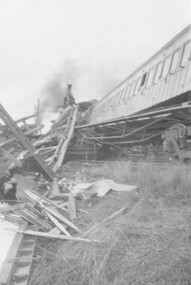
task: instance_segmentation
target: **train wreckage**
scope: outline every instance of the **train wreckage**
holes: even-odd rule
[[[99,101],[82,102],[77,105],[71,92],[72,85],[68,84],[64,97],[64,104],[59,116],[54,122],[50,130],[45,134],[40,134],[39,130],[43,127],[37,119],[38,124],[27,124],[28,120],[38,115],[36,114],[15,121],[0,103],[0,197],[2,201],[12,202],[19,198],[16,188],[17,181],[13,179],[15,173],[18,172],[23,175],[34,172],[38,181],[40,175],[45,179],[43,183],[51,183],[53,192],[55,189],[55,180],[62,179],[59,171],[65,161],[76,159],[94,160],[98,159],[102,160],[114,157],[129,159],[139,158],[144,159],[164,159],[168,160],[177,159],[184,161],[191,160],[191,25],[186,28],[137,69],[115,88]],[[33,205],[27,203],[27,209],[23,210],[23,206],[15,206],[15,211],[19,211],[28,222],[34,223],[34,220],[41,216],[42,220],[38,220],[38,225],[50,231],[53,229],[51,223],[55,224],[70,238],[70,234],[54,219],[66,222],[72,228],[79,231],[71,222],[62,217],[51,208],[52,203],[44,197],[29,192],[28,194],[33,201]],[[47,214],[49,221],[43,221],[44,216],[38,210],[32,208],[40,198],[40,206]],[[3,210],[4,216],[7,220],[14,220],[14,216],[9,214],[10,209]]]

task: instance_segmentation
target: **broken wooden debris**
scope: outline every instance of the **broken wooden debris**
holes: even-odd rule
[[[91,228],[85,232],[83,233],[82,237],[86,236],[94,230],[105,223],[106,222],[110,220],[115,218],[123,213],[128,208],[124,207],[122,208],[109,216],[103,220],[99,223],[96,224]]]
[[[34,203],[35,202],[41,201],[44,202],[44,201],[48,202],[48,204],[56,207],[57,208],[66,212],[68,212],[68,210],[64,207],[58,205],[54,202],[47,198],[43,196],[38,193],[35,192],[31,190],[29,191],[30,190],[25,190],[24,193],[32,199]]]
[[[0,151],[6,158],[11,159],[9,160],[17,166],[20,167],[22,166],[22,163],[18,160],[20,159],[15,158],[10,152],[6,150],[1,147],[0,146]]]
[[[59,230],[58,227],[55,227],[51,229],[48,233],[50,234],[59,235],[61,232],[60,228]]]
[[[52,172],[44,163],[41,158],[41,157],[36,154],[35,153],[35,149],[30,142],[11,117],[1,104],[0,105],[0,117],[8,127],[10,130],[18,140],[22,147],[27,150],[39,167],[42,172],[43,175],[48,179],[52,180],[54,176]]]
[[[46,210],[56,218],[65,224],[66,224],[72,228],[76,231],[80,233],[82,233],[80,229],[71,222],[64,216],[59,213],[58,211],[54,210],[51,208],[47,206],[44,206],[45,210]]]
[[[52,161],[56,161],[55,166],[54,164],[53,170],[54,172],[58,171],[61,166],[63,162],[66,151],[73,134],[74,129],[77,116],[77,113],[78,107],[76,106],[72,108],[70,115],[68,119],[67,125],[66,127],[65,134],[63,135],[52,159]]]
[[[6,230],[15,232],[20,233],[27,235],[32,235],[40,237],[44,237],[52,239],[54,239],[69,240],[74,241],[89,242],[93,242],[98,243],[98,241],[93,239],[84,238],[80,237],[71,237],[63,235],[56,235],[48,233],[41,232],[37,231],[25,230],[18,229],[6,228]]]
[[[39,236],[38,231],[40,230],[41,235],[43,236],[43,233],[47,233],[47,232],[51,235],[62,234],[60,238],[60,236],[58,238],[67,240],[67,238],[63,238],[64,236],[72,238],[70,230],[75,231],[81,234],[83,232],[75,225],[65,216],[57,211],[63,208],[50,200],[34,192],[25,189],[24,193],[29,197],[31,202],[27,202],[21,203],[14,205],[1,207],[0,210],[1,215],[3,215],[5,220],[11,221],[15,224],[19,224],[11,218],[15,213],[21,220],[29,222],[30,227],[34,226],[38,237]],[[56,226],[57,230],[53,230]],[[49,235],[45,235],[46,238]]]
[[[48,199],[36,193],[34,193],[34,191],[25,190],[24,193],[28,196],[34,201],[32,202],[39,203],[41,207],[41,208],[45,209],[45,210],[55,218],[56,218],[65,224],[66,224],[78,232],[81,233],[80,229],[78,228],[64,216],[57,211],[58,210],[53,209],[49,206],[46,206],[45,203],[48,202],[48,204],[52,205],[59,209],[62,209],[63,211],[63,207],[61,207],[55,203]]]
[[[80,113],[84,113],[93,102],[82,102],[77,105],[73,99],[68,99],[67,104],[63,107],[62,105],[62,111],[58,117],[53,123],[52,127],[47,133],[42,135],[39,131],[43,126],[40,121],[39,104],[38,105],[38,112],[27,117],[14,121],[2,105],[0,103],[0,118],[5,123],[0,125],[0,132],[1,136],[0,141],[0,147],[4,146],[4,151],[10,153],[9,158],[10,162],[14,162],[16,166],[21,167],[29,171],[42,173],[47,180],[54,180],[55,174],[61,167],[65,158],[68,159],[68,153],[70,156],[73,151],[76,153],[76,147],[71,149],[74,140],[72,141],[75,135],[74,131],[79,122],[80,118],[85,117]],[[7,162],[0,156],[0,164],[2,161],[0,172],[7,168]],[[83,147],[83,155],[87,156],[87,152],[89,153],[89,147],[83,145],[81,149],[77,149],[80,154]],[[37,117],[35,124],[28,124],[27,120],[32,118]],[[8,151],[11,146],[14,150],[14,154]],[[81,140],[76,144],[81,145]],[[68,85],[66,90],[72,87]],[[25,152],[22,152],[24,148]]]
[[[46,210],[44,210],[47,215],[50,219],[60,231],[62,231],[65,235],[70,236],[71,236],[69,233],[61,223],[59,223],[59,222],[56,218],[52,217],[54,216],[52,215]]]

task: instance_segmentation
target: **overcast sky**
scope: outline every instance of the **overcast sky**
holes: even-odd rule
[[[0,101],[15,119],[32,113],[38,98],[42,101],[44,97],[49,98],[48,103],[53,104],[50,97],[50,87],[58,85],[60,89],[64,87],[67,81],[72,81],[74,97],[79,101],[95,98],[99,99],[113,87],[117,84],[174,36],[188,25],[191,17],[191,0],[185,0],[55,0],[0,0]],[[56,103],[61,103],[61,98],[59,98]]]

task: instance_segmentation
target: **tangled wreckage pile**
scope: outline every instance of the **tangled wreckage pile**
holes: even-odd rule
[[[76,153],[72,147],[71,140],[76,140],[74,135],[75,123],[84,120],[86,111],[92,103],[88,102],[82,103],[77,105],[73,100],[62,111],[59,116],[54,122],[50,130],[44,135],[40,135],[39,130],[44,126],[41,124],[27,124],[27,121],[37,115],[34,115],[14,121],[1,104],[0,107],[0,117],[1,121],[0,130],[1,134],[0,147],[0,195],[1,205],[0,210],[1,218],[17,226],[8,230],[14,231],[25,236],[41,237],[62,240],[70,240],[88,242],[98,242],[93,239],[86,238],[87,233],[83,233],[74,223],[76,216],[76,212],[75,197],[79,197],[85,200],[90,198],[92,195],[103,196],[112,189],[119,191],[130,191],[137,188],[134,186],[126,186],[117,184],[110,180],[105,180],[94,183],[89,183],[74,185],[72,181],[67,180],[60,171],[63,164],[64,159],[67,159],[68,153],[76,157]],[[4,285],[10,278],[10,260],[4,263],[3,271]],[[16,277],[20,280],[22,274],[17,272]],[[124,209],[114,213],[114,216],[120,214]],[[17,255],[11,258],[21,259]],[[34,252],[35,244],[33,250],[29,249],[30,253]],[[31,256],[31,266],[33,253]],[[29,270],[29,264],[26,269]]]
[[[14,121],[2,105],[0,103],[0,200],[6,202],[11,203],[18,199],[23,200],[24,188],[27,184],[22,185],[24,180],[26,181],[27,177],[33,175],[38,182],[42,179],[44,179],[45,190],[48,184],[49,189],[56,184],[55,180],[59,180],[63,178],[59,173],[61,167],[66,156],[66,152],[69,146],[71,139],[74,139],[74,131],[76,123],[84,119],[85,112],[93,102],[85,102],[78,104],[76,104],[71,92],[71,85],[68,85],[64,98],[64,106],[57,119],[53,123],[52,127],[45,135],[41,135],[40,131],[43,127],[39,119],[38,114],[34,114],[16,121]],[[27,122],[33,117],[37,117],[36,124],[28,124]],[[59,187],[57,184],[57,195],[59,192]],[[19,209],[23,208],[20,204]]]
[[[58,118],[54,122],[50,130],[45,135],[41,135],[39,131],[41,130],[43,126],[37,118],[37,124],[28,124],[27,121],[32,118],[38,116],[36,114],[14,121],[1,104],[0,105],[0,185],[1,189],[0,194],[6,200],[13,200],[15,192],[14,194],[15,183],[12,179],[15,171],[24,173],[29,172],[41,173],[47,181],[53,181],[54,177],[59,177],[58,171],[62,166],[64,159],[67,159],[66,154],[66,150],[68,149],[70,141],[76,139],[74,136],[74,130],[76,123],[84,119],[84,113],[93,102],[84,102],[77,105],[74,100],[71,100],[70,88],[67,89],[70,100],[62,110]]]

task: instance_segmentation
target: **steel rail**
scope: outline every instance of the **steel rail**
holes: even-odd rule
[[[65,163],[65,167],[69,166],[71,164],[78,164],[86,166],[101,166],[106,164],[107,165],[119,166],[120,165],[133,167],[142,166],[148,166],[165,168],[169,168],[181,166],[185,168],[190,169],[190,164],[185,164],[178,162],[158,162],[157,160],[151,161],[153,162],[147,161],[141,161],[137,162],[131,161],[127,161],[101,160],[93,160],[89,161],[83,160],[77,160],[73,161],[69,161],[66,165]]]

